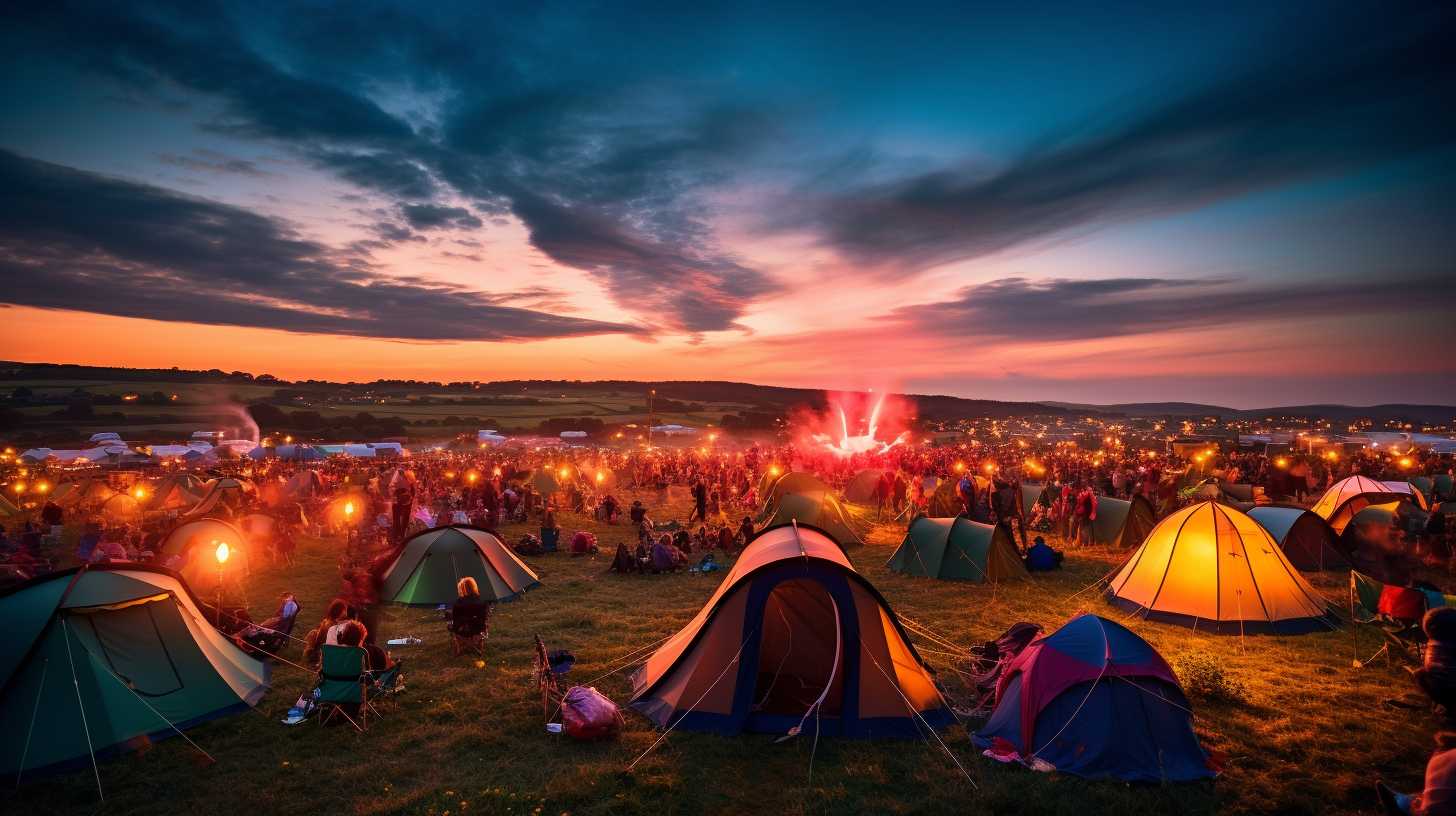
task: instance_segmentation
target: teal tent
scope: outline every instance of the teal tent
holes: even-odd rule
[[[1134,495],[1130,501],[1099,495],[1096,517],[1093,521],[1093,543],[1126,549],[1140,545],[1157,523],[1157,515],[1151,503],[1141,495]]]
[[[7,622],[7,634],[0,643],[0,771],[12,779],[38,769],[90,764],[93,758],[132,749],[146,739],[169,736],[198,723],[258,704],[268,685],[267,665],[243,652],[208,622],[181,576],[167,570],[133,564],[92,565],[41,577],[0,595],[0,620]]]
[[[462,525],[425,529],[406,540],[403,550],[385,573],[381,595],[384,601],[412,605],[432,606],[451,603],[458,597],[457,582],[468,575],[476,580],[482,597],[488,601],[504,601],[515,597],[540,583],[538,576],[494,534],[484,529]]]
[[[1006,528],[974,522],[962,516],[950,518],[917,518],[911,525],[902,543],[886,564],[891,570],[905,574],[951,580],[969,580],[977,583],[1027,577],[1027,573]]]

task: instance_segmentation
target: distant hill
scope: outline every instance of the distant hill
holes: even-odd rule
[[[301,391],[385,394],[430,391],[506,396],[615,392],[625,395],[644,395],[654,388],[659,398],[687,402],[738,403],[759,411],[781,411],[797,406],[823,407],[826,393],[819,389],[793,388],[727,381],[531,380],[438,382],[410,380],[382,380],[340,383],[320,380],[289,381],[266,374],[219,370],[149,369],[0,361],[0,390],[6,381],[32,383],[93,381],[243,384]],[[1369,406],[1321,405],[1286,406],[1243,410],[1221,406],[1182,402],[1157,402],[1102,405],[1050,401],[1022,402],[973,399],[943,395],[904,395],[916,404],[919,416],[936,422],[967,417],[1058,416],[1088,415],[1185,417],[1208,416],[1255,418],[1266,416],[1320,417],[1339,422],[1370,419],[1379,424],[1394,421],[1433,424],[1450,423],[1456,416],[1456,406],[1392,404]]]

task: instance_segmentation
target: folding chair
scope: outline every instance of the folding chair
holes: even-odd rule
[[[368,672],[366,676],[368,684],[365,693],[367,708],[382,720],[383,716],[376,704],[382,705],[395,699],[405,688],[402,672],[404,660],[399,660],[388,668],[377,672]]]
[[[477,607],[462,607],[454,612],[448,628],[452,639],[453,654],[458,656],[468,652],[484,658],[485,643],[488,632],[490,605],[482,603]]]
[[[368,654],[362,647],[323,645],[321,649],[321,667],[318,677],[318,693],[316,701],[320,709],[320,724],[327,724],[335,714],[341,715],[361,733],[367,728]],[[358,721],[350,716],[345,706],[357,707]]]

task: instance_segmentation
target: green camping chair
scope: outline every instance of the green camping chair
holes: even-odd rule
[[[325,645],[321,647],[321,667],[318,677],[318,690],[317,703],[320,708],[320,723],[325,724],[336,714],[340,714],[359,731],[363,732],[367,726],[368,653],[361,647]],[[345,706],[355,708],[359,717],[358,722],[346,711]]]

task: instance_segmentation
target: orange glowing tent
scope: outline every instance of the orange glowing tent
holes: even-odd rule
[[[1367,506],[1395,501],[1410,500],[1409,494],[1394,491],[1383,483],[1358,474],[1334,483],[1311,508],[1314,513],[1327,521],[1336,534],[1341,534],[1354,515]]]
[[[634,675],[631,705],[660,727],[731,734],[746,732],[787,734],[799,726],[845,737],[913,737],[955,721],[931,675],[883,597],[852,565],[829,535],[808,526],[785,525],[760,532],[747,546],[701,612],[648,658]]]
[[[1332,627],[1328,604],[1299,574],[1267,530],[1251,517],[1235,509],[1212,501],[1195,504],[1171,515],[1158,524],[1110,582],[1107,593],[1113,603],[1151,618],[1222,632],[1261,631],[1297,633]]]

